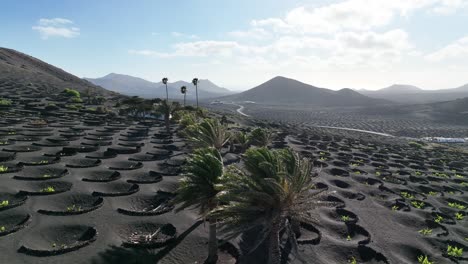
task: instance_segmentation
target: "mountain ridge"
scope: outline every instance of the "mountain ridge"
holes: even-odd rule
[[[221,100],[244,101],[252,101],[260,103],[279,104],[302,104],[314,106],[356,106],[382,104],[388,102],[384,100],[370,98],[348,88],[345,88],[338,91],[317,87],[289,78],[281,76],[277,76],[255,87],[243,92],[237,94],[218,98]]]
[[[409,85],[394,85],[377,90],[372,91],[363,89],[357,90],[362,94],[371,97],[380,99],[384,99],[399,103],[406,104],[420,104],[438,102],[449,101],[458,99],[468,97],[468,84],[455,88],[442,89],[434,90],[425,90],[415,86]]]
[[[132,96],[139,96],[149,98],[161,97],[162,98],[166,96],[166,86],[161,82],[152,82],[142,78],[124,74],[111,73],[99,78],[83,78],[86,80],[111,90],[124,94]],[[198,88],[199,92],[199,97],[202,99],[217,97],[233,93],[228,89],[218,86],[209,80],[207,79],[200,79]],[[187,86],[187,98],[191,99],[195,98],[195,88],[191,82],[180,80],[175,82],[168,82],[169,98],[179,99],[183,97],[179,90],[181,86]]]
[[[74,75],[67,72],[62,69],[32,56],[13,49],[0,47],[0,81],[5,82],[11,82],[18,86],[29,86],[34,89],[39,90],[62,90],[66,88],[71,88],[82,92],[88,89],[92,89],[96,93],[104,95],[118,95],[115,93],[95,85]]]

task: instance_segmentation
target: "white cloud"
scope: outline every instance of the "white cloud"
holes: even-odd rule
[[[449,15],[455,12],[460,9],[463,9],[468,7],[468,1],[466,0],[441,0],[438,6],[433,7],[431,11],[434,13],[442,15]]]
[[[395,29],[390,31],[379,34],[374,32],[349,32],[339,33],[336,37],[339,43],[343,45],[343,48],[347,49],[351,49],[374,50],[399,50],[401,51],[409,49],[413,46],[409,43],[408,34],[404,30],[400,29]]]
[[[178,32],[171,32],[171,36],[178,38],[183,38],[196,39],[200,38],[196,35],[192,34],[193,35],[187,34],[186,34]]]
[[[73,21],[63,18],[54,18],[50,19],[42,18],[38,21],[37,25],[32,27],[32,29],[39,32],[41,38],[46,39],[50,37],[57,37],[72,38],[76,37],[80,35],[80,28],[73,26]]]
[[[298,7],[287,12],[284,18],[270,18],[252,21],[253,27],[268,27],[277,32],[290,33],[332,33],[343,29],[360,30],[368,30],[374,27],[381,26],[388,24],[394,16],[396,10],[391,6],[384,3],[390,3],[395,0],[383,2],[379,1],[350,0],[338,3],[316,8]]]
[[[305,67],[313,61],[317,65],[326,66],[347,65],[376,65],[375,61],[380,61],[378,65],[398,61],[405,53],[410,52],[412,48],[406,32],[400,29],[395,29],[384,33],[368,32],[345,32],[337,34],[333,37],[323,37],[288,35],[282,36],[265,45],[246,44],[236,41],[206,41],[184,42],[174,44],[171,52],[162,52],[151,50],[132,50],[128,52],[132,54],[164,58],[181,57],[210,57],[217,61],[222,60],[243,65],[256,65],[252,63],[257,61],[257,66],[269,64],[278,67],[285,64],[291,66],[296,63]]]
[[[442,61],[450,59],[462,59],[466,61],[467,58],[468,60],[468,36],[466,36],[456,41],[437,51],[427,55],[425,57],[427,60],[435,62]]]
[[[234,31],[228,32],[228,36],[238,39],[249,40],[262,40],[267,39],[272,37],[272,34],[266,30],[262,28],[251,28],[251,29],[244,31]]]
[[[388,25],[397,17],[406,17],[416,10],[424,8],[430,8],[439,14],[450,12],[454,12],[459,9],[467,6],[467,0],[348,0],[320,7],[309,8],[304,6],[295,8],[291,10],[282,18],[271,18],[255,20],[250,24],[254,27],[267,27],[277,32],[298,33],[331,33],[343,30],[368,30]]]
[[[225,33],[231,40],[189,40],[186,34],[173,31],[171,35],[180,40],[166,50],[129,50],[131,54],[164,58],[184,57],[202,58],[196,62],[204,64],[205,68],[223,75],[233,71],[245,73],[252,76],[262,76],[276,74],[286,74],[310,76],[312,72],[327,72],[329,79],[336,79],[333,73],[345,72],[347,76],[353,76],[351,72],[364,76],[380,72],[397,72],[409,69],[417,64],[419,68],[430,67],[424,60],[424,55],[412,44],[411,37],[406,30],[394,26],[398,19],[413,19],[416,12],[426,12],[426,15],[444,15],[464,8],[468,0],[346,0],[316,7],[301,6],[290,10],[283,16],[252,20],[248,28]],[[460,53],[468,54],[465,41],[459,41],[428,57],[436,58],[453,57]]]

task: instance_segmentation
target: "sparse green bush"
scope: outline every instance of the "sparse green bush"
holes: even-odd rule
[[[412,196],[412,194],[408,192],[403,191],[399,193],[401,194],[400,195],[404,198],[409,199],[413,199],[415,198],[413,194]]]
[[[0,203],[0,208],[4,207],[9,205],[9,201],[7,200],[2,200]]]
[[[454,208],[461,210],[463,210],[467,207],[463,205],[455,202],[451,203],[449,201],[448,205],[449,207]]]
[[[69,101],[73,103],[83,103],[83,100],[81,98],[77,97],[72,97]]]
[[[425,235],[431,235],[433,230],[429,228],[425,228],[418,231],[420,234],[427,236]]]
[[[65,106],[67,107],[66,108],[70,110],[74,110],[76,111],[82,108],[82,105],[70,104]]]
[[[448,245],[447,249],[447,253],[449,256],[456,257],[461,257],[463,254],[463,248],[459,248],[456,246],[454,246]]]
[[[41,189],[40,192],[49,193],[55,192],[55,188],[51,186],[48,186],[48,187]]]
[[[67,211],[70,212],[78,212],[82,211],[82,210],[81,206],[77,206],[74,204],[72,205],[67,207]]]
[[[80,98],[80,93],[76,90],[67,88],[62,92],[65,96],[69,97],[73,97]]]
[[[47,111],[52,111],[59,110],[60,108],[54,104],[51,103],[49,104],[45,107],[46,112]]]
[[[408,143],[411,147],[418,149],[422,149],[423,147],[423,145],[421,143],[413,141],[412,141]]]
[[[7,172],[9,168],[7,166],[1,165],[0,166],[0,172]]]
[[[105,114],[109,112],[109,111],[106,107],[102,106],[97,106],[99,107],[94,107],[86,108],[87,111],[96,112],[94,113],[101,114]]]
[[[343,215],[340,217],[343,222],[347,222],[351,220],[350,216],[347,215]]]
[[[422,209],[425,205],[425,203],[421,201],[417,201],[415,200],[411,202],[411,205],[416,208],[418,209]]]
[[[427,256],[420,255],[422,256],[418,256],[418,263],[423,264],[432,264],[435,262],[430,261]]]
[[[0,98],[0,106],[11,106],[12,102],[11,100],[7,99]]]
[[[355,256],[351,257],[348,261],[349,264],[357,264],[357,261],[355,257],[353,257]]]

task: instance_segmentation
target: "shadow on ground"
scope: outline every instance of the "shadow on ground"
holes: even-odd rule
[[[129,264],[152,264],[157,263],[161,260],[172,250],[181,242],[194,230],[204,221],[198,221],[189,228],[184,232],[178,236],[176,240],[165,247],[161,249],[140,249],[128,248],[117,246],[111,246],[103,252],[99,253],[98,257],[94,258],[91,264],[118,264],[122,263]]]

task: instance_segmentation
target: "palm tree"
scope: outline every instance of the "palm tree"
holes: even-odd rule
[[[208,217],[208,213],[214,209],[218,204],[216,197],[219,191],[218,186],[221,180],[224,170],[222,159],[217,150],[213,148],[205,148],[196,150],[191,156],[186,166],[186,173],[180,181],[180,185],[177,191],[177,195],[174,202],[180,206],[175,210],[178,212],[187,208],[197,208],[201,217],[209,222],[209,248],[208,257],[205,263],[216,263],[218,257],[217,225],[216,218]]]
[[[167,85],[168,79],[169,78],[165,77],[162,79],[162,83],[165,85],[166,89],[166,100],[168,100],[168,90]]]
[[[205,119],[197,125],[196,124],[196,129],[189,130],[187,135],[189,140],[198,147],[210,147],[214,148],[219,151],[223,148],[224,145],[228,142],[230,138],[230,134],[226,126],[221,124],[218,119]]]
[[[250,140],[249,136],[245,133],[241,131],[239,131],[235,134],[234,138],[234,142],[238,144],[239,144],[240,150],[241,153],[248,149],[248,148],[250,145]]]
[[[182,94],[184,95],[184,108],[186,105],[186,94],[187,90],[186,86],[182,86],[180,89]]]
[[[196,89],[196,96],[197,108],[199,107],[198,100],[198,80],[199,82],[198,78],[193,78],[192,82]]]
[[[228,239],[234,238],[245,232],[260,228],[259,239],[255,242],[254,249],[265,241],[268,248],[268,264],[279,264],[281,260],[280,242],[283,235],[287,235],[294,250],[298,248],[295,234],[292,230],[292,222],[313,224],[317,222],[315,208],[322,206],[334,204],[323,200],[324,196],[328,194],[327,189],[315,190],[313,170],[310,160],[301,158],[290,150],[270,150],[266,148],[251,148],[244,154],[245,170],[231,166],[225,173],[222,184],[223,190],[218,195],[219,207],[211,212],[210,216],[218,219],[219,232],[226,235]]]
[[[272,141],[274,136],[272,132],[270,130],[261,128],[254,128],[256,129],[252,130],[249,136],[249,141],[250,141],[252,145],[259,147],[267,147]]]
[[[167,133],[170,133],[170,119],[173,114],[177,111],[181,109],[180,104],[177,102],[169,102],[166,100],[162,100],[159,104],[155,105],[154,110],[155,112],[163,115],[164,117],[165,124]]]

